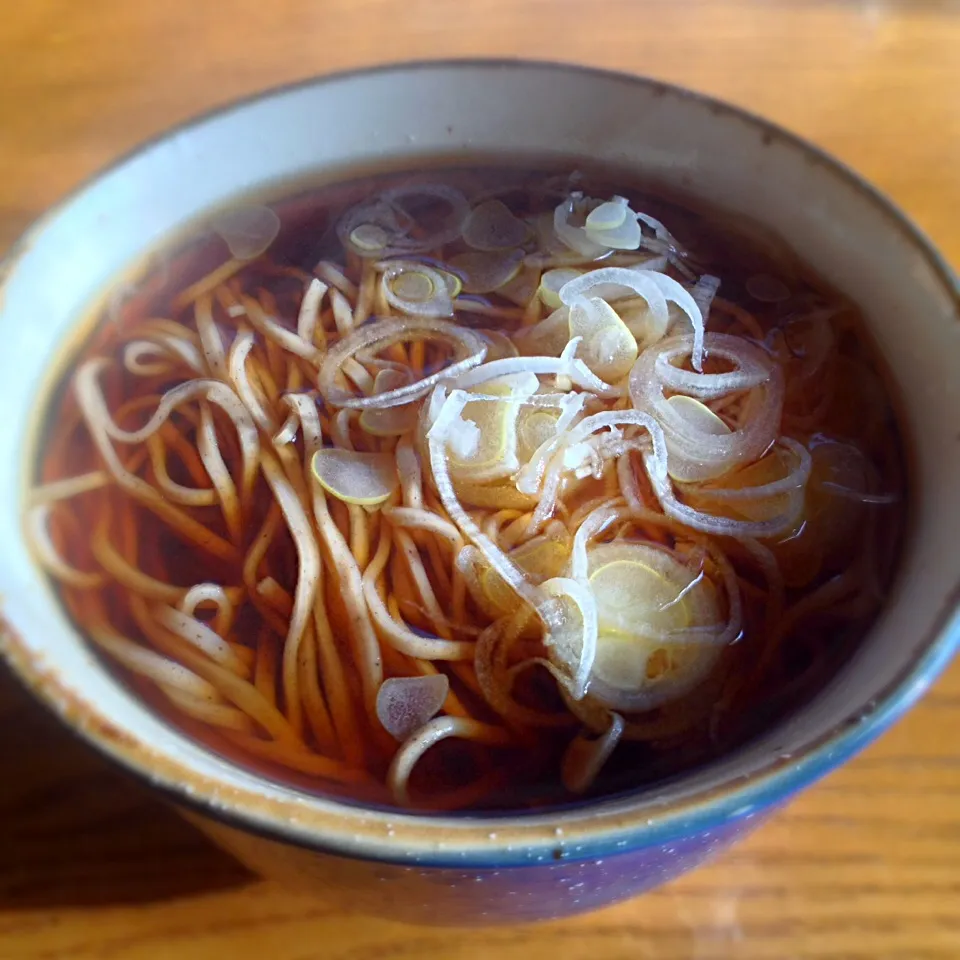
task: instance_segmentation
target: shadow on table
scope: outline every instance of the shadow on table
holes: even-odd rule
[[[216,891],[249,883],[253,876],[141,786],[116,770],[44,713],[0,666],[0,912],[13,909],[140,903]]]

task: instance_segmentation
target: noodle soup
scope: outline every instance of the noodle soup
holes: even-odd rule
[[[210,748],[280,780],[364,802],[428,809],[522,809],[661,783],[740,746],[823,688],[855,648],[876,614],[895,561],[903,502],[900,447],[891,405],[855,306],[833,293],[774,239],[606,174],[491,166],[374,177],[222,212],[184,246],[163,256],[134,293],[112,301],[52,402],[49,435],[26,520],[33,548],[82,632],[139,696]]]

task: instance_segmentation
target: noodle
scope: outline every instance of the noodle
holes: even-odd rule
[[[730,225],[586,175],[568,190],[543,190],[541,174],[493,169],[366,181],[342,203],[336,186],[317,194],[315,221],[275,208],[281,230],[265,252],[216,264],[223,247],[196,243],[187,284],[155,283],[152,298],[132,300],[91,338],[51,410],[51,435],[23,517],[33,555],[58,584],[65,608],[92,643],[157,708],[234,761],[324,793],[434,810],[540,804],[656,782],[730,750],[811,696],[842,664],[878,610],[897,555],[903,491],[901,452],[891,408],[852,306]]]

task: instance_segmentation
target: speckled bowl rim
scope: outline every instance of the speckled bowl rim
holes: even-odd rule
[[[93,747],[182,806],[250,833],[297,846],[367,860],[453,868],[526,866],[561,856],[574,860],[605,856],[668,843],[754,815],[784,800],[847,760],[875,739],[915,703],[960,647],[960,584],[955,585],[912,659],[875,699],[787,758],[776,759],[746,776],[688,794],[664,807],[651,806],[649,790],[528,814],[419,815],[304,795],[309,803],[297,805],[295,823],[292,805],[197,775],[188,764],[166,758],[160,765],[148,747],[118,729],[89,704],[76,702],[76,695],[35,661],[13,629],[0,618],[0,651],[25,686]],[[954,302],[954,316],[960,323],[960,280],[927,237],[891,200],[847,166],[804,139],[748,111],[682,87],[631,74],[554,61],[479,58],[414,61],[371,66],[306,79],[268,89],[212,109],[160,133],[86,179],[30,227],[0,262],[0,297],[7,277],[47,220],[104,175],[161,142],[211,120],[284,93],[372,74],[466,68],[492,70],[516,68],[574,73],[631,84],[670,97],[693,102],[759,130],[766,142],[779,140],[828,170],[867,200],[924,258]]]

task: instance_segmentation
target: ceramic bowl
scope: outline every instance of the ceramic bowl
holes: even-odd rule
[[[648,80],[561,65],[515,62],[441,62],[388,67],[313,80],[229,106],[150,143],[79,189],[26,233],[0,271],[0,410],[0,599],[4,627],[1,645],[10,666],[43,703],[92,744],[173,800],[216,840],[257,871],[321,891],[349,907],[407,919],[447,923],[526,920],[567,915],[625,898],[686,871],[752,829],[767,813],[869,743],[918,698],[949,659],[960,639],[960,323],[957,279],[930,244],[883,195],[833,159],[775,126],[711,99]],[[606,162],[766,225],[865,311],[872,334],[891,367],[910,450],[910,511],[902,562],[881,616],[846,668],[811,703],[742,748],[661,788],[532,814],[501,816],[427,816],[347,804],[285,787],[214,755],[164,722],[115,681],[71,626],[20,532],[25,492],[42,443],[41,416],[49,388],[92,310],[152,250],[206,211],[252,189],[281,191],[283,183],[380,166],[414,168],[426,158],[464,158],[487,154]]]

